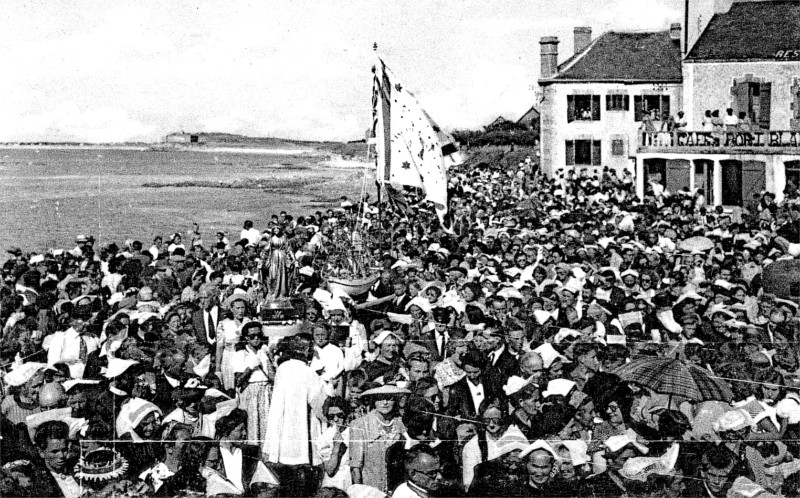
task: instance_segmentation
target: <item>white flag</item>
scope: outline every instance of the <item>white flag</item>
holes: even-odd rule
[[[383,183],[389,182],[424,189],[425,199],[434,203],[440,218],[447,212],[447,178],[439,127],[433,122],[422,108],[416,98],[401,85],[380,59],[375,69],[373,101],[374,134],[376,138],[376,154],[378,162],[377,175],[378,180]],[[453,143],[448,143],[448,149],[454,149]]]

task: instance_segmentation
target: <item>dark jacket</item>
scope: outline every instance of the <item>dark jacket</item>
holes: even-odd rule
[[[31,482],[31,492],[30,496],[41,497],[50,497],[59,498],[64,497],[64,495],[55,479],[42,461],[40,463],[35,466]]]
[[[471,497],[485,497],[494,496],[515,497],[530,496],[527,484],[528,476],[524,462],[515,462],[502,457],[483,462],[475,466],[473,480],[466,494]]]
[[[204,317],[204,310],[201,309],[193,311],[192,315],[192,324],[194,333],[197,340],[200,344],[208,344],[208,340],[206,336],[206,325]],[[222,318],[222,312],[218,307],[217,321],[214,322],[215,330]],[[212,356],[215,352],[215,348],[211,348]]]
[[[477,414],[467,382],[466,376],[451,386],[450,391],[449,400],[446,413],[451,416],[471,418],[475,418]],[[487,384],[485,379],[482,380],[484,391],[484,401],[494,398],[496,393],[489,384]]]
[[[411,300],[412,300],[411,296],[406,293],[404,293],[398,300],[398,296],[394,296],[391,301],[385,304],[387,312],[401,314],[408,314],[406,307]]]
[[[511,354],[506,346],[495,363],[488,362],[483,375],[485,383],[490,386],[492,391],[497,393],[502,392],[503,387],[511,376],[520,375],[518,360]]]

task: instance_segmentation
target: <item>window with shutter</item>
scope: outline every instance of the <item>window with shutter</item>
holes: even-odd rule
[[[576,112],[575,97],[571,95],[567,95],[567,104],[568,122],[574,121]]]
[[[592,165],[592,141],[588,140],[574,140],[575,146],[575,158],[574,165]]]
[[[760,86],[760,93],[759,102],[760,106],[758,118],[758,123],[761,128],[766,130],[770,130],[771,97],[771,83],[762,83]]]
[[[660,113],[662,117],[666,117],[670,116],[670,97],[667,95],[661,97],[660,108]]]
[[[575,165],[575,145],[574,141],[566,141],[566,152],[565,150],[566,165]]]
[[[784,162],[785,169],[786,183],[786,191],[792,191],[796,192],[800,186],[800,161],[794,160],[796,161],[788,161]]]
[[[745,112],[747,116],[753,119],[752,109],[750,104],[751,94],[748,83],[738,83],[733,88],[733,94],[734,96],[733,107],[736,114],[738,116],[740,112]]]
[[[601,143],[598,139],[592,142],[592,153],[591,151],[592,159],[591,164],[596,166],[601,165],[602,158],[601,155]]]
[[[622,111],[628,109],[628,96],[626,95],[616,94],[618,95],[606,95],[606,109],[609,111]]]
[[[634,96],[634,107],[635,121],[641,121],[644,110],[643,107],[643,96]]]
[[[792,118],[790,121],[790,130],[800,130],[800,79],[794,78],[794,83],[791,89],[792,102],[790,104],[790,109],[792,112]]]
[[[629,97],[628,95],[624,95],[623,98],[623,109],[626,111],[628,111],[630,106],[629,105]]]
[[[601,96],[597,95],[592,96],[591,107],[592,121],[599,121],[601,118],[601,112],[600,97]]]

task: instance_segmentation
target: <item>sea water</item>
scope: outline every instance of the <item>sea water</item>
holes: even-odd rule
[[[217,231],[224,231],[232,241],[238,240],[243,220],[253,220],[257,228],[263,227],[270,216],[284,210],[295,217],[338,207],[340,195],[358,199],[364,184],[365,170],[327,167],[324,156],[308,153],[279,154],[181,150],[154,151],[147,148],[0,148],[0,250],[19,245],[24,251],[73,248],[76,234],[93,235],[101,246],[113,241],[121,244],[129,238],[141,241],[146,249],[156,234],[166,238],[173,232],[186,233],[194,221],[199,224],[204,241],[213,242]],[[367,173],[366,191],[374,195],[374,173]]]

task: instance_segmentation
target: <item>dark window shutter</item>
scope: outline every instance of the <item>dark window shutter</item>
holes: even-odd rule
[[[592,165],[601,165],[601,143],[598,139],[592,142]]]
[[[629,105],[629,95],[624,95],[623,98],[623,106],[625,111],[628,111],[630,106]]]
[[[643,105],[643,96],[634,96],[634,105],[635,121],[642,121]]]
[[[601,120],[601,103],[599,95],[592,95],[592,120],[597,121]]]
[[[567,102],[568,106],[567,110],[568,116],[568,122],[570,122],[574,121],[575,117],[575,100],[574,96],[570,95],[568,96],[567,97]]]
[[[574,141],[566,141],[566,165],[575,165],[575,146]]]
[[[662,118],[663,120],[663,116],[667,116],[667,117],[671,114],[670,109],[670,97],[668,96],[662,96],[661,99],[661,112]]]
[[[794,95],[793,94],[794,100],[792,104],[794,112],[794,119],[800,120],[800,81],[798,81]]]
[[[754,121],[754,117],[751,112],[750,105],[750,92],[748,83],[738,83],[733,88],[734,100],[733,104],[734,110],[737,114],[740,112],[744,112]]]
[[[612,155],[617,156],[625,155],[624,154],[624,144],[623,140],[619,139],[613,139],[612,142]]]
[[[607,95],[605,96],[606,104],[606,110],[612,110],[612,97],[611,95]]]
[[[758,119],[758,123],[761,128],[766,130],[770,129],[771,98],[771,83],[764,83],[760,85],[760,107]]]

